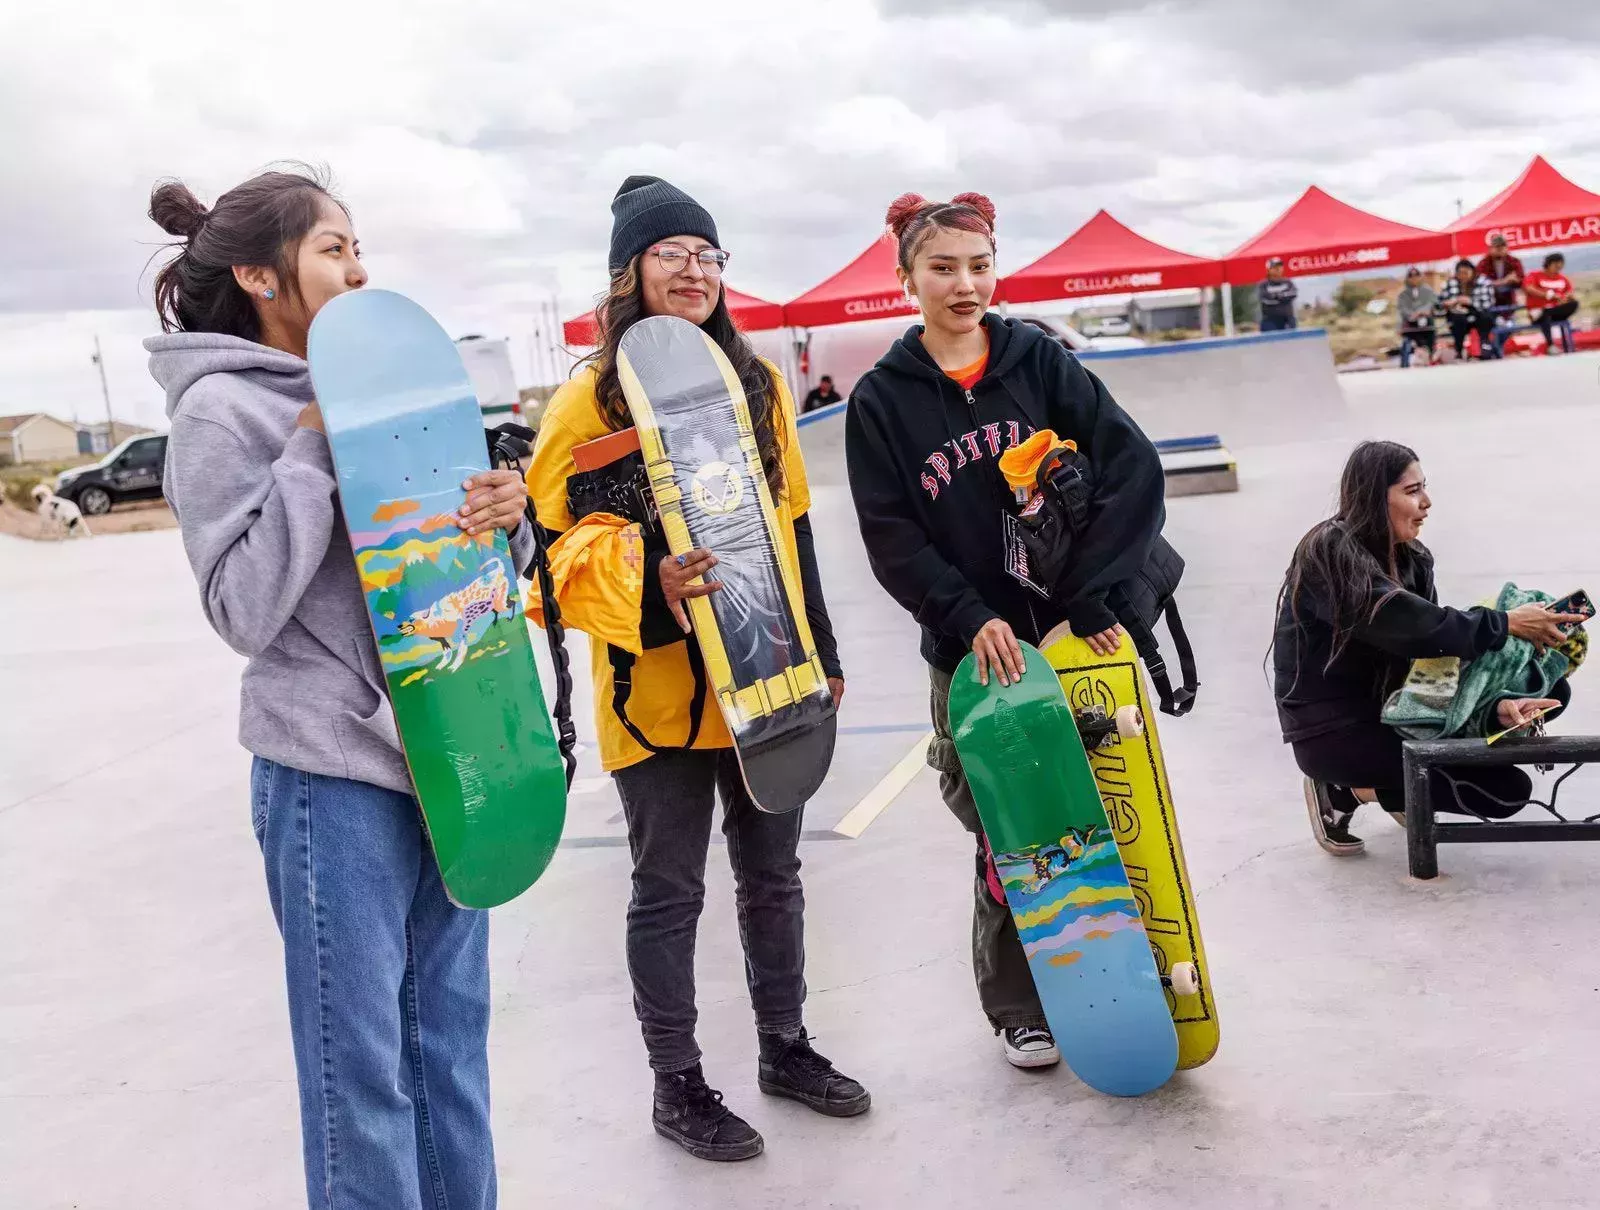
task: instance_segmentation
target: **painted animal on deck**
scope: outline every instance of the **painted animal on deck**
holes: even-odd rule
[[[497,560],[493,566],[464,587],[451,591],[424,609],[414,612],[398,626],[403,636],[429,638],[439,643],[444,650],[435,668],[451,671],[460,668],[466,657],[472,628],[479,619],[492,613],[495,621],[510,619],[514,613],[510,600],[510,584],[503,564]]]

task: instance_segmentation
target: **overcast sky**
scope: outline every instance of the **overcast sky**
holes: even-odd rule
[[[1567,3],[1526,21],[1499,0],[1410,5],[1382,1],[1184,0],[1172,4],[1075,0],[751,0],[671,3],[333,0],[238,4],[230,0],[80,0],[69,23],[39,20],[37,6],[0,6],[0,414],[40,408],[91,419],[102,412],[89,341],[101,334],[119,417],[155,423],[162,410],[137,340],[154,328],[145,263],[165,237],[144,217],[150,185],[163,174],[183,177],[206,201],[270,161],[294,157],[328,164],[353,212],[374,282],[411,293],[452,328],[527,339],[537,302],[559,296],[564,315],[583,309],[602,286],[611,194],[629,172],[665,174],[713,210],[738,287],[782,302],[827,276],[874,238],[889,199],[908,188],[938,197],[978,188],[998,203],[1002,271],[1036,257],[1103,206],[1147,236],[1199,254],[1223,254],[1262,227],[1312,181],[1354,203],[1421,226],[1442,225],[1505,185],[1537,151],[1589,188],[1600,189],[1600,4]]]

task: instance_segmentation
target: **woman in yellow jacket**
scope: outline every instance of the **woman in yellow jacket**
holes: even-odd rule
[[[802,811],[770,815],[756,809],[744,787],[721,712],[706,700],[700,654],[691,639],[682,600],[716,591],[715,581],[694,583],[717,563],[714,552],[701,549],[674,559],[661,539],[603,508],[573,517],[568,484],[577,472],[573,449],[633,426],[617,375],[618,345],[631,324],[649,315],[673,315],[699,325],[726,353],[744,387],[777,516],[782,555],[800,574],[811,629],[836,702],[844,687],[821,589],[808,517],[809,495],[789,387],[733,327],[720,281],[726,261],[712,217],[688,195],[659,178],[635,176],[626,179],[614,199],[609,291],[598,310],[602,344],[550,401],[541,423],[527,482],[541,522],[553,537],[551,562],[564,623],[592,635],[597,728],[603,765],[614,777],[624,809],[634,867],[627,923],[627,956],[638,1017],[655,1077],[654,1128],[700,1158],[735,1161],[759,1154],[763,1139],[705,1083],[695,1034],[694,954],[715,794],[721,793],[728,853],[737,885],[737,910],[760,1046],[758,1077],[762,1091],[795,1099],[828,1116],[854,1116],[870,1107],[870,1095],[811,1048],[801,1019],[804,998],[803,899],[797,850]]]

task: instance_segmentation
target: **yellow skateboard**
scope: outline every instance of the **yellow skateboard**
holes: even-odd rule
[[[1177,963],[1194,963],[1199,988],[1182,995],[1169,984],[1165,990],[1179,1038],[1179,1069],[1201,1066],[1214,1055],[1219,1044],[1218,1017],[1191,884],[1183,854],[1170,788],[1146,681],[1131,639],[1125,635],[1114,656],[1099,656],[1064,624],[1047,634],[1039,647],[1056,673],[1073,712],[1100,707],[1109,720],[1123,707],[1134,705],[1144,714],[1143,735],[1125,740],[1109,727],[1102,743],[1087,755],[1131,885],[1160,974],[1168,977]]]

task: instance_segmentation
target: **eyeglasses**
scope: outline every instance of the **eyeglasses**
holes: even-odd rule
[[[681,273],[687,268],[691,255],[688,249],[674,243],[665,243],[656,246],[650,250],[657,258],[663,270],[674,275]],[[731,256],[724,250],[708,247],[693,255],[707,277],[720,277]]]

